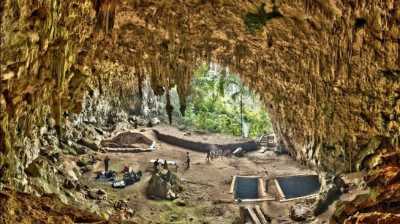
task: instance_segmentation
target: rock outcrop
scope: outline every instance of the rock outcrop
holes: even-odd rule
[[[48,0],[37,1],[31,0],[18,1],[6,0],[0,3],[1,28],[0,107],[0,160],[1,182],[26,191],[27,181],[26,168],[39,157],[39,150],[41,130],[52,126],[61,138],[65,133],[66,117],[71,113],[82,111],[84,95],[91,96],[96,88],[100,94],[112,96],[117,105],[135,90],[141,97],[144,79],[149,78],[154,94],[169,97],[169,89],[176,85],[180,96],[181,106],[180,111],[184,113],[194,68],[203,63],[215,62],[241,76],[248,86],[260,94],[270,113],[276,132],[286,145],[294,157],[322,170],[338,173],[364,169],[386,181],[370,184],[371,188],[379,192],[378,204],[390,198],[393,204],[399,202],[398,196],[394,194],[398,181],[393,182],[387,170],[398,169],[400,121],[400,2],[391,0],[371,1],[320,0],[232,1],[173,0],[162,1],[72,0],[68,1]],[[380,206],[374,205],[362,206],[368,212]],[[172,110],[167,101],[167,113]],[[47,122],[52,117],[55,122]]]
[[[156,199],[163,199],[172,200],[178,198],[178,194],[183,190],[181,181],[177,175],[173,173],[168,170],[162,170],[158,171],[153,174],[148,184],[147,189],[147,195],[149,198]]]
[[[54,224],[63,223],[67,224],[80,223],[108,223],[104,218],[72,206],[67,205],[61,202],[58,198],[53,195],[50,195],[39,198],[30,194],[18,193],[12,191],[8,189],[8,190],[0,192],[0,202],[2,206],[0,206],[0,223],[45,223]]]

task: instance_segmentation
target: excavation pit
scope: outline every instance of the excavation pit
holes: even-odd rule
[[[317,196],[320,190],[321,186],[317,175],[301,175],[297,176],[290,176],[278,177],[274,180],[277,187],[282,201],[294,200],[304,198],[309,198]]]
[[[231,188],[231,192],[233,195],[235,201],[240,203],[241,202],[256,202],[261,201],[274,200],[273,199],[266,197],[266,188],[264,183],[265,181],[263,177],[257,176],[234,176],[232,181]]]
[[[236,178],[235,189],[235,196],[234,194],[235,199],[258,199],[259,197],[258,191],[259,191],[258,181],[259,177],[238,177]]]

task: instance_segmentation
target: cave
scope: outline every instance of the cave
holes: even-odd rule
[[[103,151],[95,142],[99,140],[74,142],[70,140],[85,135],[105,135],[116,128],[100,129],[96,125],[107,125],[129,120],[125,112],[140,113],[140,106],[149,89],[155,97],[165,97],[167,115],[174,109],[169,106],[171,88],[176,88],[179,98],[181,114],[185,114],[187,98],[190,94],[194,70],[203,64],[216,64],[238,75],[244,84],[259,95],[272,121],[274,132],[293,160],[318,173],[321,183],[320,199],[315,206],[328,207],[333,211],[328,219],[332,223],[400,223],[400,181],[400,78],[400,1],[291,0],[255,1],[195,0],[115,0],[23,1],[5,0],[0,3],[1,30],[0,38],[0,223],[7,223],[77,223],[120,223],[124,216],[117,217],[104,211],[96,214],[78,203],[81,199],[71,202],[67,197],[77,185],[74,181],[60,182],[59,178],[67,168],[60,168],[60,157],[72,147],[78,147],[77,154],[84,154],[89,150]],[[354,193],[350,199],[339,198],[338,194],[345,193],[347,186],[359,186],[364,190]],[[79,160],[81,164],[95,163],[96,158],[86,157]],[[90,198],[103,198],[103,191],[89,192]],[[118,208],[135,216],[124,204],[118,203]],[[175,180],[175,176],[163,173],[158,176]],[[64,149],[56,152],[54,145]],[[333,197],[335,202],[325,205]]]

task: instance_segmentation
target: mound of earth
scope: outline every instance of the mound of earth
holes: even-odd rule
[[[124,132],[119,134],[111,139],[101,141],[101,145],[104,147],[113,148],[146,148],[150,145],[151,145],[153,141],[148,137],[141,133],[133,132]]]

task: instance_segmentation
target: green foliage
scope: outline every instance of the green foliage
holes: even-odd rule
[[[237,76],[229,74],[217,74],[209,71],[208,66],[202,66],[196,71],[193,83],[192,95],[189,98],[188,103],[187,112],[184,118],[184,123],[188,126],[193,126],[197,128],[213,132],[231,134],[237,136],[242,136],[242,128],[241,121],[250,126],[249,131],[249,137],[255,137],[267,132],[271,132],[272,128],[270,120],[264,108],[254,94],[244,87]],[[242,116],[241,113],[241,103],[242,101]]]

